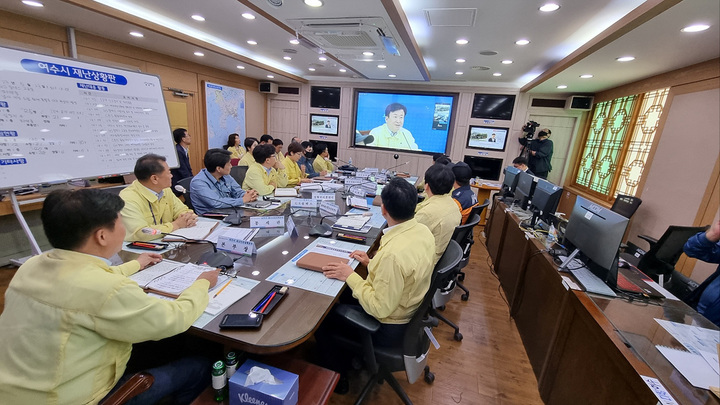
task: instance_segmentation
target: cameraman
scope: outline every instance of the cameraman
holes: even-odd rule
[[[544,179],[547,179],[548,174],[552,169],[551,160],[553,153],[553,142],[548,139],[551,134],[550,130],[546,128],[538,132],[538,136],[537,140],[527,139],[527,137],[519,137],[519,143],[526,147],[528,151],[528,165],[531,171],[537,176]]]

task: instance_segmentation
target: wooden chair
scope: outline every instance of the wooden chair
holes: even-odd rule
[[[154,378],[150,373],[139,372],[134,375],[110,396],[105,398],[99,405],[121,405],[136,396],[148,390],[154,382]]]

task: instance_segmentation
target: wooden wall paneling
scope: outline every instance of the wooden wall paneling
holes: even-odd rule
[[[299,131],[298,122],[297,118],[299,113],[299,101],[295,100],[277,99],[273,98],[268,100],[268,126],[267,124],[268,133],[275,138],[281,138],[285,143],[289,143],[292,137],[298,135]]]
[[[0,46],[20,49],[58,56],[62,57],[68,55],[65,51],[64,42],[60,40],[50,39],[36,36],[27,33],[0,28]]]
[[[47,39],[62,42],[67,42],[67,36],[65,27],[49,23],[28,17],[0,10],[0,21],[2,26],[0,31],[9,30],[29,34],[33,37],[25,41],[25,37],[19,42],[34,44],[45,46],[41,43],[35,43],[41,41],[41,39]],[[5,37],[3,33],[1,36]]]

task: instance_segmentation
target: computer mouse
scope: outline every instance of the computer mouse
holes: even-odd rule
[[[218,268],[225,270],[233,268],[234,260],[225,253],[223,252],[216,252],[210,251],[201,255],[201,256],[196,263],[199,264],[203,264],[207,265],[211,267]]]

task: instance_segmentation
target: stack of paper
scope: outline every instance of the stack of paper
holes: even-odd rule
[[[302,183],[300,186],[300,191],[321,191],[323,188],[323,184],[317,183]]]
[[[277,188],[276,190],[275,188],[274,196],[277,197],[297,197],[297,190],[294,188]]]
[[[146,269],[133,274],[130,278],[137,282],[139,286],[149,292],[172,297],[177,297],[186,289],[190,287],[197,279],[199,275],[207,271],[215,270],[207,266],[203,266],[192,264],[184,264],[167,260],[163,261]]]
[[[198,221],[195,226],[187,228],[178,229],[172,232],[172,235],[165,236],[162,240],[165,241],[173,241],[196,240],[203,240],[217,227],[218,223],[217,221],[203,220],[205,221]]]
[[[206,239],[207,240],[212,242],[217,243],[220,236],[225,236],[230,238],[248,241],[252,240],[252,239],[259,230],[256,228],[249,228],[227,227],[220,227],[210,234]]]
[[[657,345],[656,347],[693,386],[700,388],[708,389],[712,386],[717,386],[720,379],[720,366],[717,348],[720,343],[720,331],[658,319],[655,320],[680,343],[689,351],[680,350]]]
[[[370,219],[370,216],[356,215],[349,216],[343,216],[338,219],[333,226],[333,228],[358,231],[361,230]]]
[[[369,209],[368,202],[367,204],[367,199],[363,197],[357,197],[351,196],[347,198],[346,203],[349,206],[361,209],[365,209],[365,210]]]

